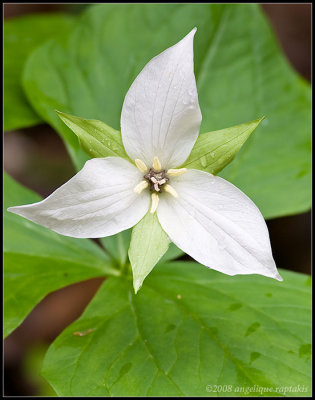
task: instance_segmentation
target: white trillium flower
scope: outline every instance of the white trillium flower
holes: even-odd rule
[[[229,275],[242,274],[260,274],[280,280],[272,254],[268,231],[264,219],[255,204],[242,192],[226,180],[203,171],[178,167],[182,166],[188,157],[196,141],[202,119],[193,68],[193,41],[196,27],[186,37],[151,60],[135,79],[124,100],[121,117],[121,134],[126,153],[135,164],[118,157],[97,158],[87,161],[83,169],[44,200],[34,204],[12,207],[8,210],[63,235],[79,238],[98,238],[112,235],[132,227],[140,221],[148,211],[155,212],[162,227],[172,241],[182,250],[200,263]]]

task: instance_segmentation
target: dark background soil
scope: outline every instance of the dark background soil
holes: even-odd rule
[[[92,279],[60,290],[49,295],[37,306],[20,326],[5,340],[4,349],[4,395],[9,396],[29,396],[51,394],[38,375],[39,365],[44,351],[52,340],[70,323],[78,317],[91,299],[102,281],[101,279]],[[21,183],[46,196],[72,176],[75,172],[61,140],[47,124],[11,132],[4,136],[4,167],[7,172]],[[261,4],[274,28],[284,52],[295,69],[310,82],[311,78],[311,3],[307,4]],[[278,267],[311,274],[311,212],[267,221],[270,234],[274,257]],[[73,12],[80,12],[85,5],[39,4],[15,4],[5,3],[4,8],[4,17],[9,18],[20,15],[36,12],[68,11]]]

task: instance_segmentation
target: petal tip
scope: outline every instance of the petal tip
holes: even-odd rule
[[[191,38],[193,39],[197,30],[197,27],[194,27],[184,38],[184,39],[187,38]]]
[[[16,210],[18,207],[14,206],[13,207],[9,207],[8,206],[7,211],[13,213],[17,213]]]
[[[283,279],[279,273],[277,272],[275,275],[275,279],[281,282],[283,281]]]

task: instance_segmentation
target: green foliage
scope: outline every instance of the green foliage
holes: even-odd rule
[[[195,263],[177,263],[161,265],[152,272],[139,293],[134,295],[131,282],[123,279],[108,278],[82,316],[62,333],[50,347],[45,359],[42,373],[60,396],[240,396],[245,388],[266,387],[271,391],[267,395],[278,395],[275,388],[304,385],[306,392],[293,393],[287,392],[287,396],[306,396],[311,394],[310,361],[309,357],[311,333],[310,322],[310,289],[306,275],[282,271],[283,283],[260,276],[244,276],[230,277],[205,268]],[[224,393],[215,392],[215,386],[228,385]],[[76,331],[82,332],[84,336],[73,336]],[[250,395],[261,396],[257,391]]]
[[[4,130],[11,130],[31,126],[39,123],[43,120],[36,114],[29,104],[22,89],[21,82],[21,78],[24,65],[26,59],[36,46],[57,35],[66,35],[74,25],[74,18],[66,14],[57,13],[55,14],[45,14],[27,15],[12,19],[5,20],[4,25],[4,104]]]
[[[212,174],[216,174],[232,161],[238,152],[250,135],[257,127],[263,119],[263,118],[250,122],[217,131],[205,133],[199,136],[189,157],[186,161],[183,166],[192,169],[196,169],[203,170]]]
[[[198,29],[194,44],[195,72],[203,120],[200,132],[210,132],[264,115],[268,116],[243,147],[234,161],[220,174],[244,191],[258,206],[266,218],[302,212],[310,208],[310,87],[292,70],[279,48],[268,24],[258,5],[249,4],[104,4],[91,7],[83,15],[75,29],[70,34],[67,42],[55,40],[40,47],[29,57],[24,73],[24,87],[33,106],[43,119],[53,125],[64,139],[78,169],[85,159],[79,149],[78,139],[61,122],[55,113],[54,109],[88,118],[101,120],[117,129],[124,96],[137,75],[150,59],[179,40],[196,25]]]
[[[40,371],[42,366],[42,362],[45,354],[47,350],[47,344],[40,344],[36,344],[31,346],[30,348],[26,349],[26,353],[22,361],[22,367],[23,373],[27,377],[27,381],[33,386],[36,387],[38,396],[47,396],[56,397],[56,394],[48,383],[44,378],[40,376]]]
[[[99,276],[105,276],[120,273],[111,266],[111,261],[99,247],[89,240],[83,239],[76,239],[59,235],[45,228],[35,224],[19,216],[5,211],[8,207],[21,204],[25,204],[40,201],[40,197],[31,191],[24,188],[8,176],[4,174],[4,278],[5,282],[4,289],[4,336],[8,335],[18,326],[37,303],[50,292],[73,283]]]
[[[168,249],[161,259],[160,258],[160,263],[163,263],[169,261],[175,260],[183,256],[185,253],[181,250],[173,243],[171,242]]]
[[[120,267],[124,267],[127,261],[128,251],[131,235],[131,229],[129,229],[118,233],[118,234],[106,237],[100,239],[105,248],[110,255],[116,262]]]
[[[43,374],[59,396],[219,396],[267,395],[306,396],[311,394],[310,361],[310,277],[282,270],[283,283],[260,276],[226,276],[193,262],[167,262],[183,254],[174,244],[170,244],[155,215],[147,214],[134,228],[101,240],[107,253],[90,240],[65,237],[5,211],[4,216],[4,336],[10,334],[38,302],[50,292],[75,282],[95,277],[108,277],[82,316],[62,333],[50,347],[44,362]],[[259,207],[266,218],[306,211],[310,206],[310,88],[292,69],[284,58],[258,4],[103,4],[89,7],[76,24],[68,16],[31,16],[5,22],[5,130],[39,123],[41,117],[59,132],[77,169],[90,157],[120,156],[127,158],[118,129],[123,99],[135,77],[151,58],[178,41],[196,25],[198,29],[194,46],[196,79],[203,119],[200,136],[185,166],[220,174],[244,191]],[[4,176],[4,208],[39,201],[40,197]],[[128,249],[137,291],[155,264],[159,262],[138,294],[134,294],[131,275],[121,273],[117,267],[128,272]],[[306,391],[281,393],[276,388],[301,385]],[[20,88],[20,77],[24,63],[23,86],[36,114],[29,106]],[[268,392],[252,391],[246,394],[244,390],[255,387],[269,388]],[[45,41],[57,32],[62,34],[58,39]],[[251,120],[265,114],[266,120]],[[235,160],[220,172],[236,156]]]

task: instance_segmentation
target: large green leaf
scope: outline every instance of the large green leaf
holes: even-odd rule
[[[282,283],[260,276],[227,276],[194,263],[178,263],[158,266],[147,279],[146,284],[138,294],[134,296],[131,281],[117,278],[108,278],[82,316],[62,333],[50,347],[44,361],[43,374],[59,396],[244,396],[244,390],[251,391],[246,395],[261,396],[258,388],[267,388],[263,395],[282,395],[286,386],[287,396],[306,396],[311,394],[310,347],[311,332],[310,323],[310,279],[304,275],[281,270],[284,279]]]
[[[178,259],[185,254],[182,250],[178,248],[175,244],[171,242],[168,249],[159,262],[162,263],[163,263]]]
[[[128,250],[130,242],[131,234],[131,229],[126,229],[128,230],[123,231],[111,236],[100,238],[101,242],[104,246],[107,251],[120,267],[124,267],[126,265],[128,254]]]
[[[258,206],[266,218],[306,211],[310,206],[310,86],[295,73],[285,59],[263,14],[257,4],[103,4],[93,6],[86,11],[66,43],[54,41],[40,47],[29,57],[24,73],[24,86],[31,102],[40,115],[57,129],[66,142],[71,155],[78,167],[83,163],[78,158],[78,140],[59,119],[53,110],[56,109],[85,118],[98,119],[118,129],[121,109],[124,97],[131,84],[146,63],[154,56],[179,40],[196,25],[198,29],[194,46],[195,72],[203,118],[201,132],[210,132],[251,120],[263,115],[267,117],[245,144],[234,161],[222,172],[222,176],[229,180],[245,192]]]
[[[70,31],[74,24],[74,17],[66,14],[56,13],[40,14],[22,16],[13,19],[5,20],[4,25],[4,124],[4,130],[11,130],[31,126],[39,123],[43,120],[34,111],[27,100],[21,86],[21,77],[25,61],[28,56],[34,48],[49,39],[58,35],[64,35]]]
[[[89,240],[85,239],[75,239],[59,235],[47,229],[33,223],[19,216],[5,211],[10,206],[25,204],[40,201],[40,197],[34,193],[20,185],[8,176],[4,174],[4,299],[4,335],[6,336],[16,328],[39,301],[50,292],[69,284],[98,276],[118,275],[118,271],[111,266],[110,260],[98,246]]]

